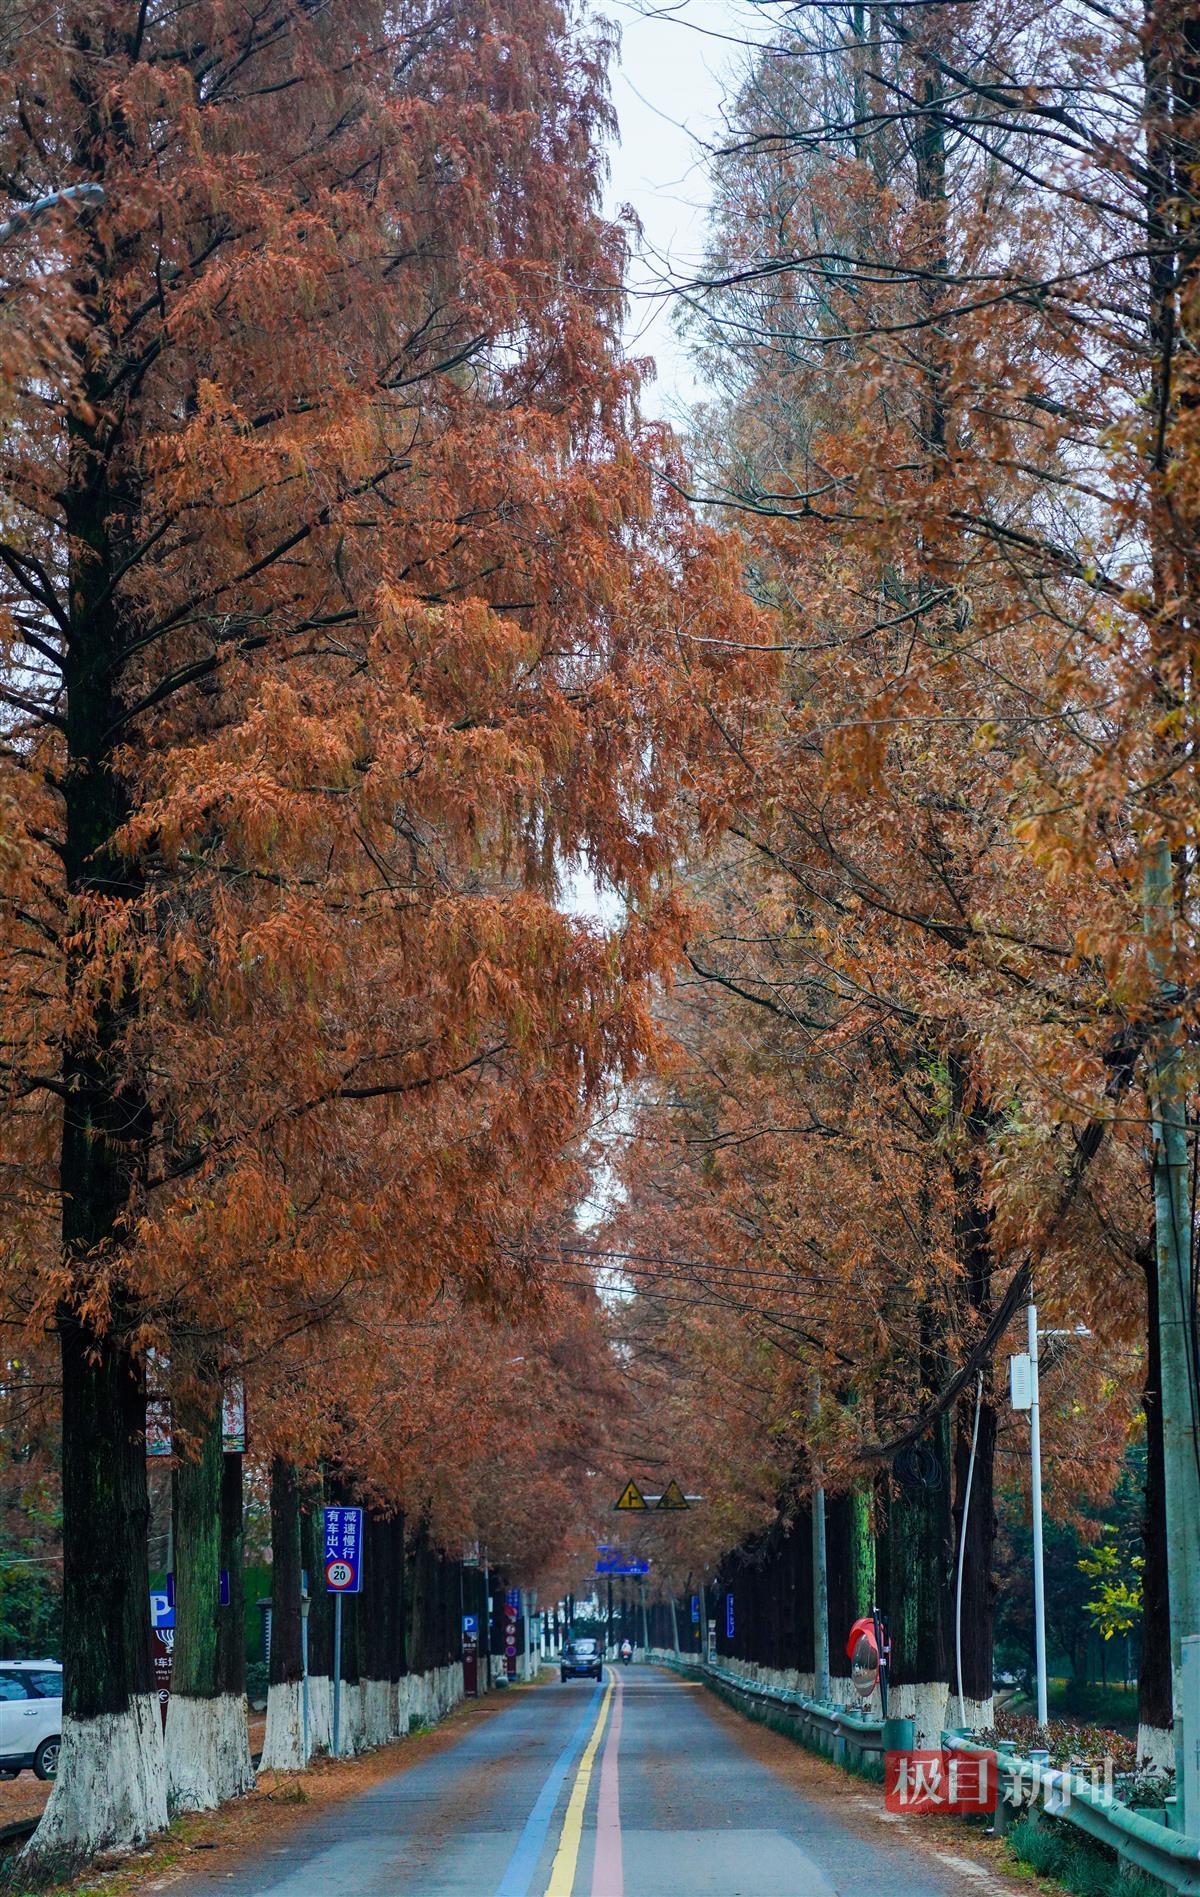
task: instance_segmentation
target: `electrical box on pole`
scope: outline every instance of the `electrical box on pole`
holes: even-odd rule
[[[1029,1411],[1032,1403],[1032,1369],[1030,1356],[1025,1352],[1009,1357],[1010,1404],[1014,1411]]]

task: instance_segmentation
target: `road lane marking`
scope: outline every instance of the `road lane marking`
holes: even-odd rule
[[[620,1676],[616,1676],[616,1690],[602,1756],[597,1813],[597,1833],[591,1897],[624,1897],[622,1840],[621,1835],[618,1760],[623,1708],[623,1686]]]
[[[615,1675],[610,1667],[607,1682],[594,1727],[581,1758],[563,1822],[559,1843],[544,1897],[572,1897],[582,1829],[582,1824],[594,1760],[601,1740],[613,1693]]]
[[[598,1682],[549,1773],[522,1830],[494,1897],[527,1897],[556,1806],[559,1793],[604,1691]]]

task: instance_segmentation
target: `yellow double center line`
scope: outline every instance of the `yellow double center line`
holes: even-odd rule
[[[545,1897],[572,1897],[581,1838],[584,1814],[594,1761],[600,1745],[608,1715],[614,1688],[614,1676],[610,1668],[607,1674],[607,1682],[595,1724],[581,1758],[567,1807]]]

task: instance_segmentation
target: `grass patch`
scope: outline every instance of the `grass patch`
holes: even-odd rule
[[[1034,1821],[1026,1816],[1013,1825],[1005,1841],[1013,1856],[1040,1875],[1057,1880],[1075,1897],[1165,1897],[1162,1884],[1133,1869],[1123,1869],[1112,1854],[1101,1847],[1069,1833],[1064,1827],[1047,1820]]]
[[[296,1774],[289,1776],[264,1796],[272,1803],[284,1805],[302,1805],[310,1802],[310,1795],[300,1775]]]

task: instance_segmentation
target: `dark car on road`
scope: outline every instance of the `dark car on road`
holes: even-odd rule
[[[560,1657],[561,1680],[565,1682],[571,1677],[591,1677],[599,1680],[602,1676],[603,1658],[597,1641],[585,1638],[576,1640],[564,1647]]]

